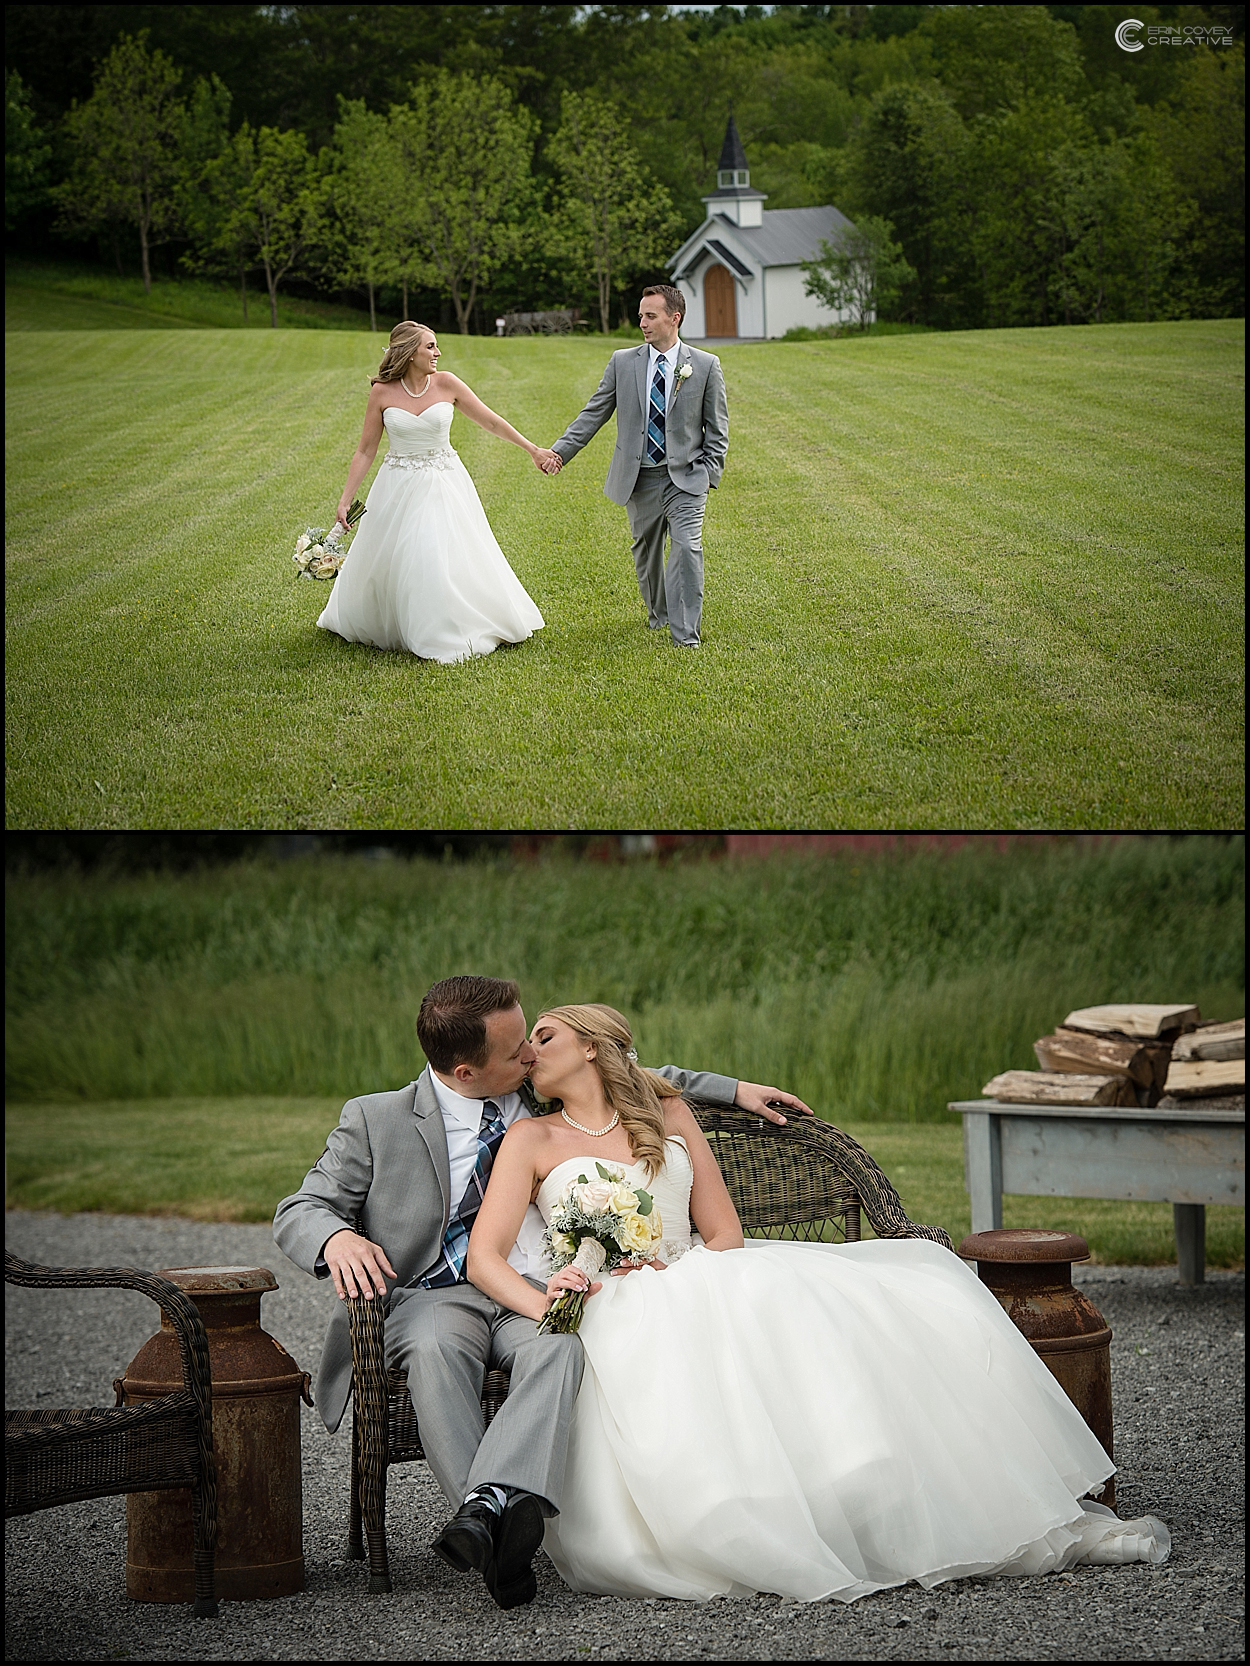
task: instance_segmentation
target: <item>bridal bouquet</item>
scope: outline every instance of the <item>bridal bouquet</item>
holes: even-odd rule
[[[352,504],[347,517],[347,533],[335,522],[331,528],[308,527],[299,537],[292,558],[302,577],[313,579],[331,579],[336,577],[342,566],[347,553],[346,540],[366,511],[364,505],[357,499]]]
[[[552,1214],[545,1238],[554,1272],[572,1264],[592,1279],[600,1271],[628,1264],[637,1266],[650,1259],[653,1247],[662,1237],[662,1221],[648,1192],[626,1184],[624,1167],[595,1162],[599,1180],[590,1182],[582,1173],[564,1190]],[[582,1318],[586,1297],[584,1292],[565,1291],[554,1301],[538,1325],[538,1332],[576,1333]]]

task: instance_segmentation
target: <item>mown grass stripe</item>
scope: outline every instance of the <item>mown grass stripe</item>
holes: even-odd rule
[[[1216,321],[745,346],[723,351],[734,422],[728,473],[708,512],[706,648],[683,658],[642,626],[623,515],[602,497],[611,427],[555,481],[466,422],[453,430],[503,546],[549,623],[522,651],[451,669],[342,644],[313,628],[326,590],[295,579],[288,549],[303,522],[332,514],[380,343],[356,332],[26,332],[9,338],[9,826],[1235,826],[1243,820],[1240,323]],[[596,383],[609,343],[447,338],[446,362],[536,441],[554,439]],[[46,365],[72,354],[74,397],[46,398]]]

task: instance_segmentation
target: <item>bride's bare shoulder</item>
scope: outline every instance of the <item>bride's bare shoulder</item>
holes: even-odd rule
[[[679,1097],[667,1097],[662,1101],[665,1117],[666,1133],[687,1135],[692,1130],[697,1131],[698,1125],[690,1108],[686,1101]]]
[[[550,1140],[550,1130],[546,1125],[549,1121],[548,1117],[519,1116],[509,1127],[505,1139],[512,1149],[526,1152],[538,1150]]]

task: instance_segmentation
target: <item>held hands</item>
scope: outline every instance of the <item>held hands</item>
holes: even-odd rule
[[[559,473],[563,465],[563,460],[560,455],[553,450],[547,449],[537,449],[534,454],[534,462],[541,472],[553,476]]]
[[[327,1241],[322,1251],[339,1298],[362,1296],[370,1300],[375,1293],[384,1298],[386,1294],[385,1274],[393,1279],[397,1276],[382,1248],[350,1229],[345,1229],[332,1235]]]
[[[813,1111],[798,1097],[766,1085],[739,1081],[737,1094],[734,1102],[737,1107],[759,1115],[763,1118],[779,1125],[784,1125],[787,1119],[783,1112],[783,1107],[801,1115],[814,1116]]]

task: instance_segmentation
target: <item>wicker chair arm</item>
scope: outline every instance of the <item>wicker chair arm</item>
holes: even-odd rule
[[[5,1252],[5,1282],[33,1288],[130,1288],[154,1300],[168,1317],[178,1337],[184,1384],[193,1396],[211,1448],[211,1373],[206,1332],[195,1304],[175,1284],[157,1274],[134,1268],[54,1268],[29,1263]]]
[[[917,1238],[931,1240],[953,1251],[953,1242],[942,1228],[917,1224],[909,1218],[894,1187],[867,1151],[850,1136],[823,1119],[793,1117],[781,1126],[751,1113],[692,1099],[690,1105],[702,1129],[714,1135],[721,1131],[740,1134],[747,1130],[762,1140],[795,1145],[811,1153],[812,1159],[833,1165],[854,1190],[877,1238]]]
[[[953,1242],[943,1228],[914,1223],[907,1214],[897,1191],[868,1152],[851,1137],[831,1124],[824,1124],[828,1130],[829,1142],[836,1152],[839,1165],[855,1187],[877,1238],[908,1238],[932,1241],[954,1252]]]

